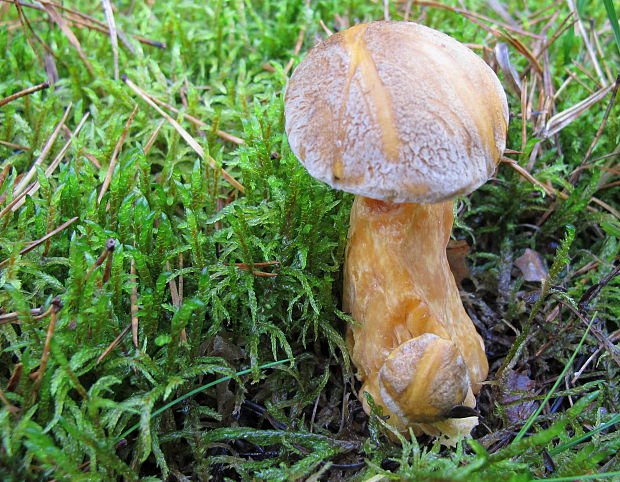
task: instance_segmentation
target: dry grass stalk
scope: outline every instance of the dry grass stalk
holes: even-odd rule
[[[254,276],[261,277],[277,277],[278,275],[277,273],[273,273],[262,271],[252,269],[255,267],[279,266],[279,262],[275,261],[271,262],[261,262],[252,264],[252,268],[248,265],[244,263],[236,263],[234,264],[237,269],[250,271]]]
[[[30,32],[39,43],[45,47],[43,48],[48,48],[39,36],[35,32],[23,11],[19,2],[16,2],[15,4],[18,14],[19,21],[25,36],[27,42],[31,48],[37,59],[37,60],[42,67],[45,67],[44,61],[41,58],[39,53],[27,32]]]
[[[77,135],[88,118],[90,113],[86,112],[80,122],[54,160],[48,167],[45,172],[45,176],[48,177],[53,173],[63,159],[72,143],[72,141]],[[27,194],[32,195],[37,192],[40,187],[40,183],[38,181],[27,187],[22,194],[25,195]],[[23,196],[10,208],[14,211],[18,209],[24,202]],[[0,217],[2,217],[1,212]]]
[[[130,267],[130,280],[132,284],[130,295],[131,315],[131,321],[132,339],[135,347],[138,348],[138,339],[139,319],[137,315],[139,309],[138,306],[138,288],[136,271],[134,259],[132,257]]]
[[[175,307],[179,307],[181,304],[179,295],[176,284],[173,277],[168,283],[170,289],[171,295],[172,303]],[[165,265],[166,271],[171,272],[172,272],[171,266],[169,262],[167,261]]]
[[[21,379],[21,377],[23,370],[23,363],[19,362],[15,367],[8,382],[6,387],[7,391],[14,391],[18,384]]]
[[[103,22],[79,11],[65,6],[56,2],[48,1],[47,3],[57,9],[57,10],[69,26],[74,26],[80,28],[85,28],[105,34],[109,34],[109,27]],[[19,0],[0,0],[6,4],[13,4],[19,9],[25,7],[41,11],[47,11],[43,6]],[[141,43],[162,49],[166,48],[165,42],[156,41],[132,34],[130,36]],[[136,50],[129,41],[126,34],[117,28],[117,33],[118,37],[124,45],[132,54],[136,54]]]
[[[498,64],[504,73],[505,77],[515,94],[519,96],[521,95],[521,81],[517,72],[514,66],[510,60],[508,46],[502,42],[498,42],[493,50]]]
[[[101,281],[101,286],[109,281],[111,274],[112,265],[115,246],[115,241],[111,237],[106,245],[108,253],[106,261],[106,265],[104,271]]]
[[[100,203],[110,184],[115,169],[118,156],[123,145],[127,134],[138,109],[138,104],[136,104],[131,114],[126,122],[125,126],[118,140],[110,160],[106,176],[96,202]]]
[[[91,153],[85,151],[82,153],[97,169],[101,169],[101,165],[97,158]]]
[[[151,100],[147,94],[143,91],[129,79],[123,75],[123,79],[130,88],[152,107],[169,122],[200,157],[207,160],[211,168],[221,171],[223,177],[234,187],[242,193],[245,192],[244,186],[237,181],[222,168],[220,168],[212,157],[205,154],[203,149],[189,133],[169,115],[156,105],[156,103]]]
[[[115,242],[114,238],[108,238],[104,247],[101,253],[93,265],[88,271],[85,276],[83,281],[85,284],[94,271],[96,269],[103,264],[106,259],[111,256],[111,252],[115,249],[116,242]]]
[[[182,296],[181,292],[182,282],[182,276],[179,276],[179,288],[177,288],[174,278],[170,280],[168,284],[170,289],[171,295],[172,304],[178,309],[182,304]],[[180,343],[187,342],[187,333],[184,327],[180,334]],[[172,270],[169,262],[166,262],[165,267],[168,272],[172,272]],[[179,267],[182,269],[182,266]]]
[[[294,48],[293,55],[297,56],[301,50],[305,36],[306,31],[305,27],[302,27],[299,32],[297,40]],[[287,75],[293,65],[294,61],[294,57],[292,57],[287,64],[284,70],[284,74]]]
[[[184,285],[184,278],[182,274],[178,276],[178,289],[179,301],[181,305],[183,301]],[[179,253],[179,269],[182,270],[184,266],[184,262],[183,253]]]
[[[39,385],[45,372],[50,352],[51,340],[55,330],[58,312],[62,307],[60,300],[60,298],[56,297],[52,301],[50,321],[49,324],[40,364],[38,370],[30,374],[30,378],[38,385]]]
[[[567,3],[571,11],[575,17],[577,21],[577,28],[586,48],[586,50],[596,72],[599,77],[602,86],[606,86],[608,83],[603,73],[599,64],[598,59],[593,48],[591,44],[583,22],[579,16],[574,0],[567,0]]]
[[[110,352],[116,348],[124,336],[129,332],[132,327],[132,323],[128,324],[114,340],[104,351],[98,358],[96,363],[99,364]]]
[[[165,119],[162,119],[152,133],[144,147],[144,154],[147,155],[150,151],[161,129],[166,121]]]
[[[16,414],[21,410],[19,408],[11,404],[9,400],[6,397],[1,388],[0,391],[0,400],[5,406],[5,408],[9,413]]]
[[[14,190],[14,196],[19,195],[24,189],[33,177],[36,172],[36,168],[42,164],[48,155],[62,128],[72,108],[72,102],[67,107],[60,121],[56,126],[54,130],[46,142],[40,154],[31,168],[25,176],[21,180]]]
[[[8,163],[5,164],[7,165],[5,165],[0,173],[0,188],[2,187],[8,175],[8,174],[12,167],[12,164]]]
[[[229,141],[238,145],[244,145],[245,141],[238,137],[224,131],[218,129],[214,132],[221,138],[225,140]],[[143,92],[147,97],[155,103],[173,112],[178,115],[181,114],[180,110],[165,102],[145,92]],[[202,128],[209,127],[205,122],[191,115],[186,113],[182,113],[183,116],[186,119],[197,126]]]
[[[585,112],[591,107],[602,99],[614,88],[614,84],[610,84],[596,92],[582,101],[559,113],[550,118],[546,124],[544,133],[545,137],[551,137],[559,132]]]
[[[112,6],[110,0],[101,0],[102,5],[108,26],[110,39],[111,40],[113,56],[114,68],[114,79],[118,81],[119,79],[119,64],[118,41],[118,35],[113,12]]]
[[[44,82],[34,86],[20,91],[6,97],[0,100],[0,107],[4,106],[10,102],[19,98],[33,93],[41,90],[49,88],[50,85],[49,82]]]
[[[556,194],[554,190],[550,188],[538,180],[524,168],[515,161],[506,157],[502,157],[500,162],[507,164],[524,178],[533,184],[541,188],[547,195],[552,197]]]
[[[539,57],[545,52],[549,50],[548,49],[563,33],[574,25],[578,21],[574,18],[571,22],[572,14],[566,17],[562,22],[550,39],[544,43],[536,53],[536,56]]]
[[[41,238],[33,242],[28,246],[19,251],[19,256],[26,254],[45,242],[49,239],[63,230],[76,221],[78,218],[77,216],[67,221],[47,234]],[[11,259],[12,258],[8,258],[0,263],[0,268],[8,264]]]
[[[607,124],[612,108],[614,104],[618,89],[620,86],[620,74],[619,74],[613,86],[612,92],[604,115],[600,125],[588,149],[580,166],[581,167],[585,166],[588,162]],[[578,180],[580,171],[579,167],[577,172],[573,172],[569,178],[569,182],[574,185]]]
[[[524,152],[527,145],[527,122],[528,118],[527,114],[528,96],[527,90],[528,82],[527,77],[524,77],[522,81],[520,100],[521,100],[521,109],[522,135],[521,152]]]
[[[422,6],[447,10],[460,14],[467,17],[471,20],[479,20],[497,25],[509,31],[512,31],[521,35],[537,38],[541,38],[539,35],[525,30],[518,26],[515,26],[508,23],[501,22],[497,20],[475,12],[434,1],[414,0],[414,4],[418,6]],[[485,29],[489,28],[487,24],[483,26]]]
[[[591,94],[595,94],[595,90],[583,81],[573,72],[569,69],[565,67],[565,70],[572,80],[576,82],[583,88]]]
[[[326,34],[329,36],[333,35],[333,33],[326,25],[322,19],[321,18],[319,22],[320,24],[320,25]]]
[[[82,28],[87,28],[105,34],[109,34],[109,28],[105,23],[93,17],[74,9],[72,9],[56,2],[49,2],[62,13],[61,14],[69,24]],[[148,39],[141,36],[132,34],[131,37],[142,43],[162,49],[166,48],[166,43]],[[132,54],[136,54],[136,50],[129,41],[125,33],[117,28],[117,33],[118,37],[125,46]],[[37,5],[15,0],[0,0],[9,3],[19,4],[26,7],[44,11],[44,8]]]
[[[546,194],[552,197],[559,197],[565,200],[568,199],[569,195],[544,184],[538,180],[525,169],[513,160],[502,156],[501,161],[509,166],[527,180],[543,189]],[[618,211],[607,203],[593,196],[590,201],[591,202],[598,205],[606,210],[620,220],[620,212]],[[589,207],[591,211],[595,208]]]
[[[40,1],[52,20],[61,30],[77,51],[80,58],[91,75],[95,75],[92,65],[85,54],[79,41],[64,19],[56,9],[52,2],[45,0],[40,0]]]
[[[17,324],[21,323],[19,316],[21,315],[17,312],[11,312],[0,315],[0,326],[5,324],[12,323]],[[42,308],[37,308],[30,310],[30,315],[33,321],[38,321],[45,318],[51,314],[52,307],[51,306],[44,312],[42,312]]]
[[[25,146],[9,142],[1,140],[0,141],[0,145],[3,145],[12,148],[27,151],[31,149],[27,146]]]
[[[29,190],[35,186],[35,183],[32,183],[28,188],[15,197],[14,198],[7,206],[0,211],[0,219],[14,208],[18,203],[23,202],[23,198],[25,197]]]

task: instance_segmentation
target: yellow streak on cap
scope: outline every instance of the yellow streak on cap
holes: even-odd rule
[[[379,126],[383,149],[387,162],[398,162],[400,152],[400,139],[396,126],[392,104],[392,98],[379,76],[375,63],[367,48],[363,36],[369,24],[360,24],[342,32],[343,47],[349,52],[350,59],[349,68],[345,84],[339,116],[339,135],[340,145],[334,160],[333,169],[333,175],[339,179],[343,177],[344,171],[342,156],[346,131],[346,123],[344,118],[346,113],[346,105],[349,98],[350,86],[354,76],[359,69],[363,85],[368,96],[369,100],[368,104],[373,107]]]

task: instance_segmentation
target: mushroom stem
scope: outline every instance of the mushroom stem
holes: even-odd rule
[[[356,196],[352,209],[344,281],[344,307],[358,323],[349,327],[347,339],[353,361],[358,370],[358,376],[364,383],[359,395],[368,411],[363,392],[367,390],[390,417],[390,422],[402,431],[414,423],[414,429],[435,435],[439,432],[452,435],[445,427],[454,407],[461,405],[474,406],[473,393],[477,393],[488,372],[488,366],[482,340],[464,309],[445,253],[453,222],[452,201],[435,204],[392,203]],[[469,421],[468,431],[477,423]],[[459,429],[457,435],[467,435]]]

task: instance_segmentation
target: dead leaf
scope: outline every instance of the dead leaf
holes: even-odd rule
[[[540,282],[545,280],[548,276],[548,272],[541,255],[537,252],[528,248],[527,248],[522,256],[516,259],[514,263],[521,271],[525,280],[531,282]]]
[[[516,94],[516,95],[521,96],[521,91],[522,87],[520,78],[512,62],[511,62],[507,44],[502,42],[498,42],[494,49],[496,59],[500,67],[504,73],[509,85]]]
[[[500,401],[501,405],[506,405],[523,398],[525,393],[533,395],[536,384],[534,380],[530,379],[528,376],[516,371],[510,371],[508,375],[504,391]],[[537,407],[537,403],[532,401],[512,405],[505,408],[505,412],[506,416],[511,423],[519,424],[525,421]]]

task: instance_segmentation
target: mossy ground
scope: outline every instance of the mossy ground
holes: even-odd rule
[[[341,311],[341,274],[351,198],[311,179],[290,153],[283,130],[282,92],[292,68],[325,32],[358,22],[384,18],[386,5],[381,1],[250,0],[34,3],[1,0],[0,11],[0,99],[43,82],[54,82],[49,88],[6,102],[0,108],[0,389],[0,476],[3,480],[153,478],[176,480],[225,479],[318,479],[513,480],[620,477],[619,352],[620,282],[616,276],[620,252],[619,183],[620,121],[614,87],[620,64],[620,35],[611,2],[487,1],[455,2],[387,2],[391,19],[411,18],[467,42],[497,70],[508,93],[511,118],[507,158],[494,179],[469,198],[456,202],[457,226],[453,237],[470,245],[468,278],[463,281],[463,301],[485,340],[491,364],[490,381],[478,397],[482,420],[471,439],[448,451],[425,439],[394,445],[385,434],[384,420],[362,413],[343,336],[349,317]],[[542,257],[549,274],[546,281],[527,281],[515,262],[529,248]],[[232,379],[207,388],[152,417],[154,411],[186,393],[226,375]],[[156,97],[177,126],[145,101],[146,95]],[[119,35],[110,37],[104,6],[113,18]],[[222,177],[222,168],[244,188],[244,192]],[[287,358],[292,360],[265,370],[260,365]],[[36,182],[38,187],[15,203],[16,197]]]

